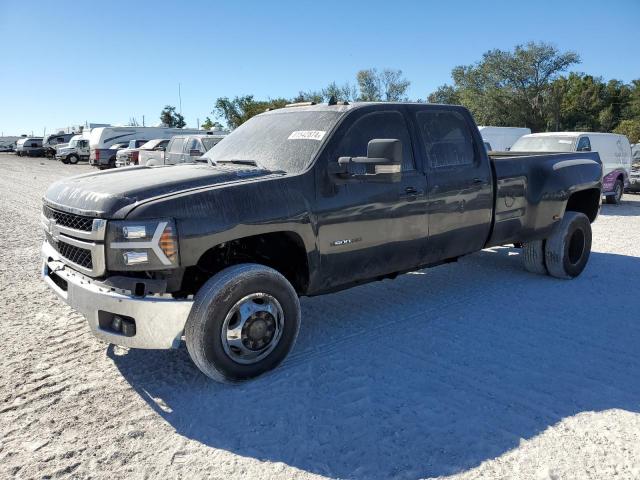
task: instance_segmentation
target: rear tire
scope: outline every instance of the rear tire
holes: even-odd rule
[[[525,269],[529,272],[544,275],[548,274],[548,271],[545,265],[544,240],[536,240],[538,241],[528,242],[523,245],[523,256]]]
[[[620,204],[622,199],[624,187],[623,183],[621,179],[617,179],[614,188],[614,194],[606,196],[606,200],[607,204]]]
[[[292,285],[278,271],[259,264],[241,264],[226,268],[209,279],[197,293],[185,327],[186,346],[192,360],[203,373],[214,380],[226,383],[235,383],[255,377],[278,366],[287,355],[295,343],[300,325],[300,307],[298,297]]]
[[[591,225],[587,216],[583,213],[567,211],[562,220],[545,243],[545,263],[549,274],[555,277],[567,279],[574,278],[581,274],[587,264],[590,254],[592,239]]]
[[[67,158],[68,163],[73,164],[77,164],[79,160],[79,157],[76,155],[69,155]]]

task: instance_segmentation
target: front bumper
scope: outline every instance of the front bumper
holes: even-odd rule
[[[193,305],[193,300],[178,300],[168,296],[152,296],[138,297],[128,292],[115,289],[83,275],[63,264],[62,259],[53,247],[45,241],[41,252],[43,261],[42,276],[47,285],[67,304],[85,316],[92,331],[96,337],[108,343],[132,348],[153,349],[164,349],[175,348],[179,345],[187,318]],[[114,332],[105,321],[115,315],[127,317],[135,321],[135,335],[129,336]]]

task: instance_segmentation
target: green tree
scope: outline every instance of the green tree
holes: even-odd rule
[[[252,117],[269,109],[281,108],[291,101],[283,98],[268,100],[255,100],[253,95],[247,95],[231,99],[224,97],[218,98],[215,104],[214,113],[219,117],[224,118],[228,126],[233,129],[236,128]]]
[[[435,99],[444,98],[455,99],[470,109],[479,123],[494,125],[528,126],[535,131],[543,130],[553,106],[548,104],[552,94],[552,83],[560,74],[572,65],[579,63],[580,59],[576,52],[561,52],[552,45],[545,43],[530,42],[515,47],[513,51],[493,50],[486,52],[477,64],[455,67],[452,72],[453,84],[452,89],[439,88],[431,97]]]
[[[614,130],[615,133],[626,135],[630,142],[631,143],[640,143],[640,118],[632,119],[622,120]]]
[[[221,129],[224,127],[223,126],[220,122],[216,121],[212,121],[210,117],[206,117],[205,121],[202,123],[201,128],[205,130],[217,129]]]
[[[166,105],[162,111],[160,117],[161,122],[168,127],[177,128],[183,128],[187,125],[182,114],[175,112],[176,108],[174,106]]]
[[[385,69],[380,72],[374,68],[359,71],[356,78],[360,92],[358,100],[363,101],[403,101],[407,99],[406,93],[411,83],[410,81],[403,77],[402,70]]]

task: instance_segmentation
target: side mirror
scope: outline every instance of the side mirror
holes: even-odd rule
[[[374,139],[368,142],[366,157],[340,157],[335,165],[331,165],[330,172],[341,178],[350,178],[375,182],[399,182],[401,178],[402,152],[402,144],[400,140],[396,139]]]
[[[196,149],[191,149],[189,153],[190,156],[194,157],[198,157],[203,155],[203,154],[200,150]]]

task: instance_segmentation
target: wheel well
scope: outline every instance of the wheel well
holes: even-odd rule
[[[309,272],[306,250],[302,239],[296,234],[292,232],[276,232],[247,237],[223,243],[212,247],[203,254],[196,265],[186,269],[184,276],[181,290],[186,294],[195,294],[206,281],[216,273],[229,266],[242,263],[259,263],[270,267],[281,273],[292,285],[298,294],[304,294],[308,288]]]
[[[588,189],[573,193],[568,199],[566,207],[566,211],[572,211],[584,213],[589,218],[590,222],[594,222],[597,216],[600,204],[601,193],[599,189]]]

